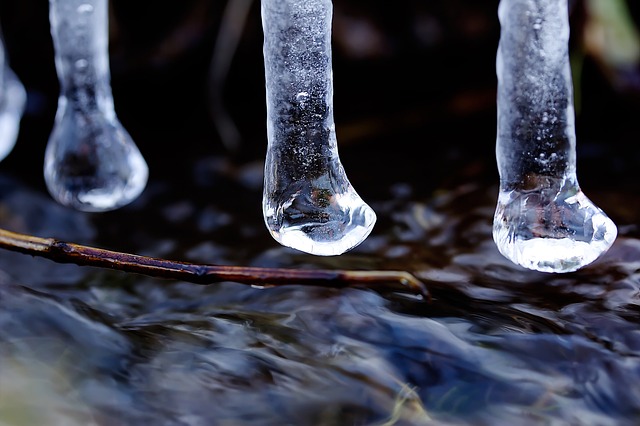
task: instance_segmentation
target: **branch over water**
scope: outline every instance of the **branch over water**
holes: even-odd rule
[[[428,291],[425,285],[412,274],[405,271],[385,271],[379,270],[367,271],[345,270],[302,270],[282,268],[270,268],[197,264],[124,253],[66,242],[51,238],[44,238],[17,233],[0,228],[0,248],[46,258],[59,263],[70,263],[82,266],[100,267],[161,278],[181,280],[197,284],[208,285],[226,281],[261,287],[272,287],[290,285],[317,286],[331,288],[345,288],[350,287],[371,289],[380,292],[399,292],[419,295],[428,298]]]

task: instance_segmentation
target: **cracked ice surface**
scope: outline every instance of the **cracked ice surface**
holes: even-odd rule
[[[515,263],[527,268],[547,272],[567,272],[574,271],[592,262],[609,249],[617,235],[616,226],[603,211],[590,201],[581,191],[576,176],[576,148],[571,73],[568,53],[569,25],[567,0],[501,0],[499,7],[501,34],[497,57],[498,93],[498,129],[496,154],[500,178],[500,191],[494,221],[493,236],[500,252]]]
[[[263,208],[265,222],[273,237],[283,245],[316,255],[339,255],[361,243],[370,233],[376,220],[375,213],[359,196],[349,182],[339,158],[333,116],[333,89],[331,55],[331,34],[332,2],[328,0],[264,0],[262,4],[262,18],[264,34],[264,52],[267,102],[268,146],[265,165]]]

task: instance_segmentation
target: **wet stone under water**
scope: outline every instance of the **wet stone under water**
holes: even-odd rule
[[[14,425],[50,424],[55,425],[261,425],[270,424],[321,425],[508,425],[571,424],[632,425],[640,415],[640,391],[635,383],[640,371],[640,337],[638,333],[640,241],[634,227],[625,226],[611,250],[589,267],[575,273],[555,275],[527,270],[511,263],[498,252],[490,236],[497,188],[469,185],[441,191],[425,200],[401,195],[372,205],[385,218],[378,232],[352,252],[335,258],[312,257],[275,244],[264,232],[260,216],[211,202],[228,191],[244,194],[247,204],[260,203],[259,185],[244,186],[252,167],[233,169],[224,159],[196,168],[216,175],[216,197],[175,198],[161,195],[171,188],[149,188],[152,195],[109,217],[83,215],[55,205],[45,194],[32,191],[7,177],[0,180],[1,225],[7,229],[173,259],[258,266],[409,270],[429,284],[431,302],[397,294],[380,294],[370,291],[291,287],[262,290],[231,283],[207,287],[51,262],[5,251],[0,258],[0,268],[4,271],[0,285],[0,419]],[[120,235],[119,240],[109,240],[107,235]]]

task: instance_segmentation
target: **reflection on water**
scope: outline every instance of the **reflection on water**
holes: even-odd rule
[[[0,221],[11,230],[174,259],[269,266],[401,269],[411,271],[427,282],[434,299],[430,302],[367,291],[293,287],[260,290],[231,283],[207,287],[51,262],[9,252],[0,252],[0,267],[4,272],[0,286],[0,421],[14,425],[441,425],[636,424],[640,414],[640,332],[638,328],[640,244],[633,226],[621,224],[621,236],[609,253],[588,268],[572,274],[552,275],[525,270],[501,257],[491,239],[491,222],[497,188],[466,184],[417,201],[403,184],[391,189],[395,197],[373,205],[382,219],[377,232],[352,253],[334,258],[317,258],[275,245],[266,234],[259,210],[260,190],[253,180],[255,165],[234,168],[220,160],[206,160],[195,172],[215,174],[215,187],[200,197],[180,199],[169,186],[154,188],[125,211],[90,217],[55,206],[44,193],[32,191],[7,178],[0,182]],[[233,206],[217,201],[227,199],[225,191],[245,195]]]

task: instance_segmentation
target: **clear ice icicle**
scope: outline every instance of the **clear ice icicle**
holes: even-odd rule
[[[5,48],[4,41],[0,35],[0,160],[3,160],[12,150],[15,145],[18,136],[20,123],[24,110],[26,102],[26,90],[18,78],[9,66],[9,63]]]
[[[84,211],[107,211],[126,205],[138,197],[145,187],[148,179],[148,167],[139,150],[116,116],[111,92],[108,49],[108,0],[50,0],[50,16],[51,32],[54,44],[56,68],[61,86],[57,113],[45,154],[44,177],[52,197],[62,204]]]
[[[283,245],[316,255],[340,255],[361,243],[370,233],[376,220],[375,212],[361,199],[348,180],[338,155],[333,112],[333,91],[331,49],[332,0],[263,0],[261,6],[264,41],[264,54],[267,101],[267,121],[268,143],[265,166],[263,209],[265,222],[273,237]]]
[[[567,0],[501,0],[499,7],[501,34],[497,57],[498,95],[498,125],[496,154],[500,180],[500,187],[493,227],[493,237],[501,253],[515,263],[530,269],[546,272],[567,272],[574,271],[594,261],[612,245],[617,235],[617,228],[608,216],[587,198],[579,187],[576,175],[576,149],[572,85],[568,51],[569,25]]]

